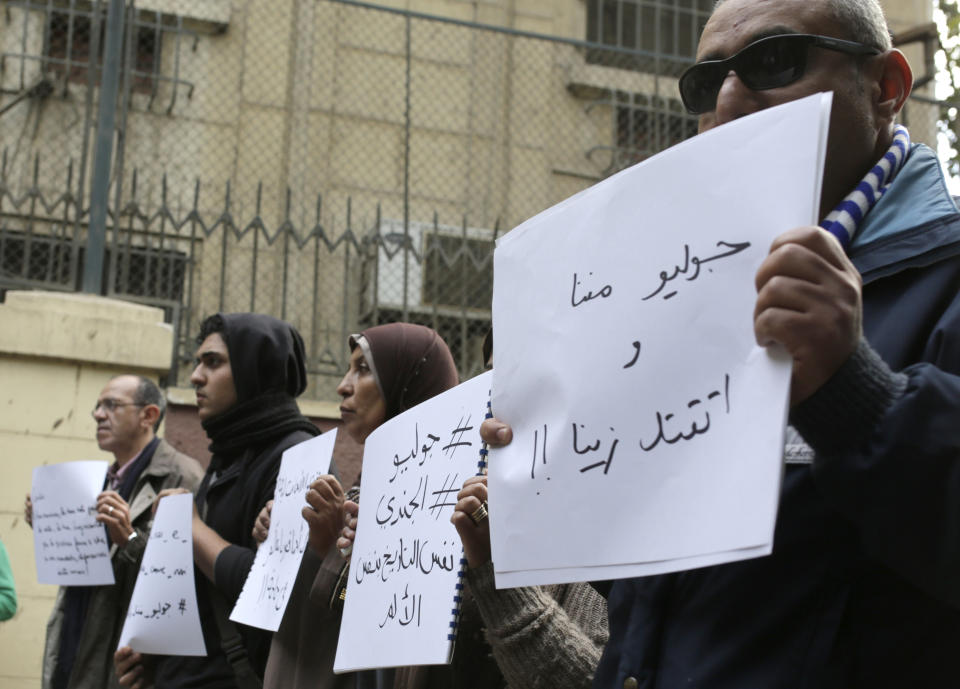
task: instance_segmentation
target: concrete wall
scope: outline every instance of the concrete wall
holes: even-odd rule
[[[36,292],[8,292],[0,310],[0,450],[4,479],[0,484],[0,535],[10,554],[19,600],[19,609],[14,619],[0,624],[0,685],[6,689],[32,689],[38,687],[45,626],[57,587],[37,584],[33,553],[32,531],[23,520],[24,497],[30,490],[32,467],[71,460],[94,459],[113,461],[112,455],[100,451],[95,442],[95,425],[89,413],[106,381],[115,374],[138,373],[156,379],[169,368],[173,329],[163,322],[162,310],[88,295]]]
[[[57,587],[37,584],[31,528],[23,521],[23,499],[30,489],[32,467],[86,458],[113,461],[112,455],[100,451],[95,440],[95,424],[89,412],[107,380],[116,374],[137,373],[158,380],[168,370],[173,333],[159,309],[89,295],[10,291],[0,306],[0,451],[4,480],[0,484],[0,537],[10,553],[20,606],[14,619],[0,624],[0,686],[4,689],[33,689],[39,685],[46,623]],[[208,442],[198,419],[192,389],[168,389],[168,413],[160,434],[176,447],[204,463],[209,463]],[[341,432],[335,450],[339,475],[349,485],[358,478],[362,448]],[[337,404],[303,401],[300,409],[324,431],[340,425]]]

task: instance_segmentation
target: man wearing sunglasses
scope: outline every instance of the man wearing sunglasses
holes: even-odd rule
[[[799,227],[777,237],[756,276],[755,334],[759,344],[781,344],[794,356],[790,418],[782,492],[771,556],[679,573],[612,582],[608,597],[610,637],[595,676],[594,687],[745,689],[775,687],[960,687],[960,393],[960,214],[947,192],[935,154],[924,146],[910,146],[908,132],[894,123],[911,89],[912,75],[903,55],[891,47],[887,26],[876,0],[725,0],[718,3],[701,36],[696,63],[679,79],[682,98],[704,131],[766,108],[826,90],[834,92],[820,213],[821,227]],[[509,442],[512,432],[504,423],[488,419],[480,434],[493,445]]]
[[[203,470],[195,460],[179,452],[155,434],[165,411],[166,401],[155,383],[139,375],[121,375],[111,379],[102,390],[91,412],[95,422],[98,447],[113,455],[115,461],[108,471],[103,491],[97,498],[97,520],[105,525],[110,541],[110,555],[115,577],[114,585],[60,588],[47,629],[43,666],[42,689],[70,689],[115,686],[112,661],[137,575],[152,521],[152,502],[161,489],[180,487],[195,491],[203,476]],[[28,494],[25,507],[26,522],[32,523],[32,506]]]

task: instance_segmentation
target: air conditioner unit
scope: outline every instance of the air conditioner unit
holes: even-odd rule
[[[494,237],[492,230],[484,228],[467,228],[412,221],[409,227],[409,250],[404,250],[405,234],[402,220],[385,220],[380,225],[380,241],[375,244],[375,261],[372,254],[364,268],[364,283],[363,292],[365,309],[404,309],[404,284],[406,280],[406,306],[408,310],[421,313],[435,310],[452,314],[467,311],[488,318],[492,296],[493,253]]]

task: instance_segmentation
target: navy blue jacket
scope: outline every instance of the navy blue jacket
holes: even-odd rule
[[[960,687],[960,298],[960,214],[947,192],[937,161],[931,150],[916,145],[891,187],[867,216],[849,252],[864,281],[864,340],[849,361],[812,397],[791,411],[791,421],[817,453],[812,464],[786,466],[772,556],[680,573],[614,582],[609,595],[610,640],[595,677],[594,687],[704,688],[715,689]]]

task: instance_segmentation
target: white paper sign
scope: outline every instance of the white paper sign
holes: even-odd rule
[[[255,559],[236,604],[230,616],[230,620],[276,632],[282,620],[309,537],[309,528],[300,511],[306,504],[305,496],[312,482],[329,471],[336,435],[336,429],[289,448],[283,454],[275,490],[268,537],[258,548]]]
[[[364,450],[358,529],[350,565],[349,579],[334,671],[341,672],[368,668],[448,663],[452,647],[451,624],[455,618],[457,585],[462,575],[462,545],[450,518],[464,480],[478,473],[480,443],[479,430],[489,397],[491,374],[483,374],[423,403],[383,424],[367,438]]]
[[[31,498],[33,506],[33,528],[37,574],[39,583],[76,586],[113,584],[115,580],[109,553],[109,544],[104,526],[95,520],[97,496],[101,493],[108,465],[106,461],[78,461],[33,468]]]
[[[192,531],[193,495],[184,493],[164,497],[159,502],[121,634],[118,647],[127,646],[140,653],[192,656],[205,656],[206,652],[198,612],[194,574]]]
[[[514,427],[513,443],[490,454],[492,552],[499,587],[663,573],[770,553],[778,498],[791,363],[782,350],[758,348],[753,334],[754,276],[776,236],[796,226],[815,224],[831,96],[820,94],[722,126],[674,147],[587,190],[529,220],[500,240],[496,249],[493,318],[496,335],[492,402],[494,414]]]

